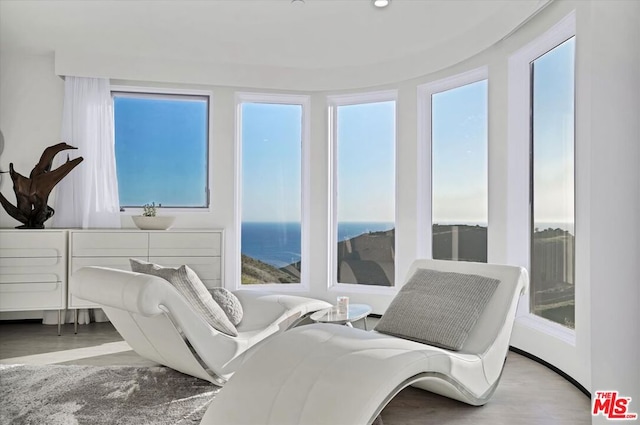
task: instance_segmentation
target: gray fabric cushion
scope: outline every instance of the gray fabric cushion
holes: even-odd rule
[[[460,350],[474,325],[499,284],[498,280],[477,275],[443,272],[427,269],[418,269],[395,297],[375,328],[376,331],[456,351]]]
[[[160,277],[171,283],[185,298],[193,307],[194,311],[198,314],[202,316],[207,323],[219,331],[231,336],[237,336],[238,332],[225,313],[222,309],[214,300],[203,283],[192,269],[185,265],[175,268],[166,267],[134,259],[130,259],[131,269],[135,272],[148,274]]]
[[[233,293],[225,288],[212,288],[208,289],[214,300],[222,309],[232,324],[237,326],[241,322],[243,315],[243,310],[239,300]]]

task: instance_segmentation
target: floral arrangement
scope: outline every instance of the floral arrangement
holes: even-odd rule
[[[143,213],[142,215],[146,217],[155,217],[157,213],[157,208],[161,207],[160,203],[156,208],[155,202],[151,203],[153,204],[145,204],[143,207]]]

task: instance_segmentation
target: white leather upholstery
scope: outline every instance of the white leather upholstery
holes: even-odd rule
[[[215,398],[203,418],[201,424],[272,424],[282,425],[305,424],[370,424],[386,404],[404,387],[411,384],[473,405],[485,404],[498,382],[506,356],[518,299],[529,283],[526,270],[519,267],[432,260],[418,260],[412,266],[409,277],[417,267],[481,275],[499,279],[500,284],[460,352],[455,352],[379,333],[328,324],[318,324],[300,327],[271,339],[244,362],[242,368]]]
[[[85,267],[76,272],[72,281],[71,290],[74,296],[99,304],[122,336],[138,354],[184,373],[220,384],[230,377],[242,362],[245,354],[254,346],[271,335],[286,329],[299,318],[307,314],[331,306],[326,302],[302,297],[279,295],[250,290],[242,290],[234,292],[243,306],[244,318],[237,328],[239,333],[237,337],[228,336],[211,327],[198,315],[194,313],[191,307],[178,291],[164,279],[149,275],[100,267]]]

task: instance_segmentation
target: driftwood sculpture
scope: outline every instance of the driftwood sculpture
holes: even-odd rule
[[[47,205],[49,195],[54,186],[59,182],[74,168],[83,161],[82,157],[71,160],[67,157],[67,161],[55,170],[51,170],[53,159],[60,151],[77,148],[62,142],[45,149],[38,163],[31,172],[28,178],[23,176],[14,170],[13,163],[10,163],[9,173],[13,183],[13,187],[16,197],[16,206],[12,205],[0,192],[0,202],[9,215],[24,224],[16,228],[35,229],[43,229],[45,221],[54,215],[54,209]]]

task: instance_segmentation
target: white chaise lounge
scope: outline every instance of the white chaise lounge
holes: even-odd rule
[[[244,312],[242,320],[237,327],[238,336],[230,336],[213,328],[193,308],[174,286],[160,277],[101,267],[86,267],[76,272],[71,289],[74,296],[99,304],[120,334],[139,355],[187,374],[204,379],[222,386],[242,362],[245,355],[258,344],[272,335],[285,330],[310,313],[331,306],[326,302],[309,298],[273,294],[250,290],[235,291]]]
[[[259,424],[287,425],[300,424],[371,424],[388,402],[404,387],[412,385],[473,405],[482,405],[492,396],[502,372],[519,297],[528,287],[527,271],[519,267],[448,261],[418,260],[412,266],[409,276],[420,269],[484,276],[499,280],[498,284],[458,352],[381,333],[328,324],[302,326],[270,339],[247,358],[241,368],[213,400],[201,423],[206,425]]]

